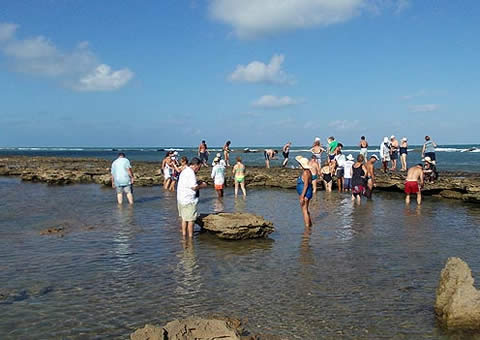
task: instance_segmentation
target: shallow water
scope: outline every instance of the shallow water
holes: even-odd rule
[[[163,324],[170,320],[191,315],[222,314],[248,319],[251,331],[282,335],[291,339],[348,338],[443,339],[466,338],[443,332],[436,324],[433,312],[435,292],[440,272],[449,256],[459,256],[469,263],[475,276],[480,276],[480,206],[428,197],[420,209],[414,204],[406,208],[400,194],[378,194],[373,201],[356,205],[345,195],[319,193],[311,208],[315,226],[307,231],[303,226],[295,190],[249,190],[248,199],[232,199],[230,187],[222,205],[211,190],[202,191],[200,209],[204,212],[220,210],[258,213],[273,221],[277,230],[269,240],[226,242],[208,234],[196,234],[191,242],[182,241],[178,226],[175,196],[157,187],[135,189],[136,203],[134,207],[116,207],[113,191],[96,185],[56,186],[21,182],[16,179],[0,178],[0,195],[6,199],[0,201],[0,287],[18,292],[15,299],[0,304],[0,338],[5,339],[34,338],[104,339],[109,338],[127,338],[133,330],[147,323]],[[39,235],[40,230],[56,225],[66,225],[70,231],[64,237]]]

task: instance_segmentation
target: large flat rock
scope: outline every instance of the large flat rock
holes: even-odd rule
[[[217,213],[219,214],[201,215],[197,220],[197,224],[206,230],[215,233],[219,238],[233,240],[237,240],[257,238],[264,238],[274,231],[273,223],[263,218],[263,217],[248,213]]]

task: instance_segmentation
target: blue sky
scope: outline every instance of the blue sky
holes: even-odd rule
[[[142,1],[14,0],[2,2],[0,13],[0,146],[191,146],[205,138],[210,145],[222,145],[226,139],[232,139],[232,145],[279,145],[289,140],[298,145],[309,145],[316,135],[323,139],[332,134],[346,144],[356,144],[362,134],[376,146],[384,135],[407,136],[412,143],[421,143],[425,134],[431,135],[440,144],[479,143],[480,114],[479,109],[480,3],[476,1],[354,0],[182,0]]]

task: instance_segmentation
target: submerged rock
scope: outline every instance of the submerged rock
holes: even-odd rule
[[[437,290],[435,308],[436,315],[443,325],[450,329],[480,330],[480,292],[473,285],[474,281],[468,264],[456,256],[448,259],[447,263],[441,273],[440,281]]]
[[[139,329],[130,335],[130,340],[194,340],[192,339],[205,340],[221,339],[230,340],[239,340],[241,339],[239,331],[232,323],[227,320],[215,319],[188,318],[181,320],[175,320],[162,327],[147,324],[144,328]]]
[[[264,238],[274,231],[273,223],[264,219],[263,217],[248,213],[217,213],[219,214],[201,215],[197,220],[197,224],[207,231],[213,232],[220,238],[225,239],[236,240],[256,238]]]

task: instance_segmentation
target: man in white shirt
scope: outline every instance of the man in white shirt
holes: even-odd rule
[[[182,220],[182,233],[185,237],[188,229],[188,236],[193,238],[193,228],[198,215],[197,208],[198,200],[197,191],[208,186],[205,182],[197,183],[196,174],[201,168],[202,163],[199,158],[194,157],[190,162],[189,166],[184,169],[180,174],[177,187],[177,203],[179,214]]]
[[[116,189],[118,205],[123,203],[123,193],[125,193],[127,197],[129,204],[133,204],[133,190],[132,186],[134,181],[134,177],[130,162],[126,157],[124,153],[119,153],[118,158],[112,163],[111,168],[111,174],[112,188]]]

